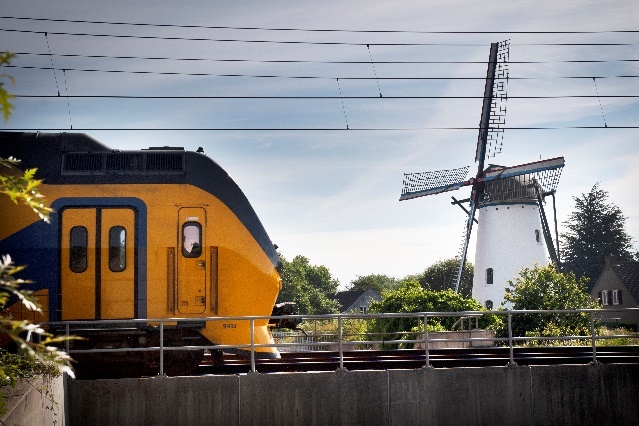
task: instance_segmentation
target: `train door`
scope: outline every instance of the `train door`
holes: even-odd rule
[[[178,313],[185,314],[203,313],[205,309],[206,295],[206,237],[205,233],[206,225],[206,211],[202,208],[189,208],[179,208],[178,218],[179,242],[177,269],[177,287]]]
[[[61,250],[60,261],[61,281],[60,285],[62,320],[85,319],[123,319],[135,317],[135,269],[136,218],[134,210],[128,207],[122,208],[101,207],[93,208],[77,207],[79,208],[65,208],[61,213]]]

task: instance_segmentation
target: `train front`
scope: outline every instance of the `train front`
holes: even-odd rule
[[[185,161],[185,185],[174,186],[167,199],[180,200],[178,211],[178,243],[175,252],[175,290],[174,313],[177,317],[198,315],[229,318],[224,320],[207,321],[202,335],[212,343],[223,345],[245,345],[233,351],[249,355],[251,341],[256,344],[255,350],[258,357],[279,358],[279,353],[275,347],[260,347],[261,344],[274,344],[273,339],[268,327],[268,319],[245,320],[238,317],[271,315],[282,282],[277,271],[280,256],[248,200],[235,182],[219,165],[203,154],[186,152]],[[192,200],[197,200],[203,205],[196,205]],[[207,284],[200,287],[199,282]]]

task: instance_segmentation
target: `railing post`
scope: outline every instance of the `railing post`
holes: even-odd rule
[[[591,337],[592,341],[593,363],[597,363],[596,348],[595,330],[594,323],[594,312],[590,312],[590,319]]]
[[[342,317],[338,315],[338,323],[339,343],[339,347],[340,369],[344,369],[343,345],[343,336],[342,321]]]
[[[513,341],[512,320],[512,312],[508,311],[508,340],[510,355],[510,365],[514,365],[514,354]]]
[[[160,368],[159,375],[162,376],[164,375],[164,332],[163,321],[160,321],[160,331],[159,329],[160,337]]]
[[[69,354],[70,348],[70,342],[69,338],[70,334],[70,328],[69,323],[66,323],[65,326],[66,339],[65,344],[65,349],[67,354]]]
[[[424,314],[424,336],[425,356],[425,367],[430,367],[429,354],[429,342],[427,324],[428,320],[428,316]]]
[[[254,327],[254,318],[250,318],[250,329],[251,351],[251,372],[254,373],[256,372],[255,357],[255,348]]]

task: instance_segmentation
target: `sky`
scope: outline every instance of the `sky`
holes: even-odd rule
[[[449,197],[468,198],[469,189],[399,202],[404,173],[468,167],[476,171],[474,160],[490,42],[511,41],[506,125],[502,153],[486,162],[508,166],[561,156],[567,160],[557,190],[557,219],[561,225],[575,208],[573,198],[589,192],[597,182],[627,217],[626,230],[639,248],[639,201],[635,185],[639,180],[639,4],[636,0],[494,1],[290,1],[113,1],[105,2],[0,0],[0,49],[19,54],[4,71],[14,77],[15,110],[9,121],[0,124],[0,130],[82,131],[115,149],[140,149],[152,146],[182,146],[191,151],[200,147],[236,180],[254,207],[270,237],[287,259],[303,254],[313,264],[327,266],[343,288],[359,276],[383,274],[398,278],[421,272],[436,261],[457,256],[467,215]],[[474,238],[470,238],[469,261],[474,259]]]

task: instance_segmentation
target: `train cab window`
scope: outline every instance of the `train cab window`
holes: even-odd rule
[[[110,228],[109,233],[109,269],[113,272],[123,272],[126,268],[126,229],[121,226],[115,226]]]
[[[70,233],[70,262],[69,266],[72,272],[79,273],[86,271],[88,264],[87,258],[88,246],[88,233],[86,228],[82,226],[76,226],[71,228]]]
[[[202,250],[202,228],[200,224],[196,222],[185,222],[182,227],[182,253],[184,257],[191,258],[195,258],[200,257]]]

